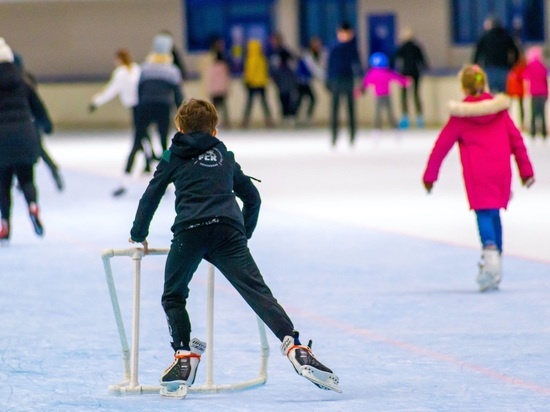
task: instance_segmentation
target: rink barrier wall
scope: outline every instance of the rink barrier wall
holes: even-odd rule
[[[108,387],[109,393],[116,395],[134,395],[159,393],[161,385],[144,385],[139,383],[139,351],[141,284],[141,259],[146,256],[141,248],[131,248],[129,249],[106,249],[101,255],[114,314],[121,345],[124,369],[122,381]],[[267,369],[270,350],[263,321],[257,316],[257,320],[260,342],[260,351],[261,363],[259,372],[257,377],[244,381],[225,384],[215,384],[214,379],[214,338],[214,293],[215,269],[213,265],[209,264],[207,282],[206,350],[205,354],[206,372],[205,384],[190,387],[189,392],[208,393],[215,393],[248,389],[260,386],[267,382]],[[131,346],[129,345],[120,307],[110,260],[115,257],[130,257],[133,262],[133,294],[131,338]],[[149,249],[148,255],[164,255],[168,254],[168,249]]]
[[[104,86],[104,82],[96,81],[87,81],[83,82],[62,82],[40,83],[39,92],[46,104],[56,128],[65,129],[92,129],[129,128],[131,124],[130,111],[124,107],[115,99],[101,107],[93,113],[88,113],[88,107],[91,97]],[[455,75],[450,76],[424,76],[421,81],[421,94],[425,124],[433,126],[438,126],[444,123],[448,116],[447,104],[449,100],[456,100],[462,97],[459,85]],[[241,79],[232,79],[228,100],[228,109],[231,122],[233,127],[241,125],[246,99],[246,90]],[[312,125],[317,126],[327,126],[330,114],[330,96],[323,83],[316,81],[313,85],[316,96],[316,105]],[[360,127],[370,127],[374,121],[374,99],[371,90],[357,100],[356,115]],[[208,98],[205,86],[199,78],[184,82],[183,92],[185,98]],[[276,119],[280,119],[280,110],[275,87],[271,83],[266,92],[272,113]],[[255,101],[251,116],[251,126],[263,126],[264,120],[259,101]],[[398,86],[393,86],[392,91],[392,101],[394,114],[399,119],[401,114],[400,91]],[[409,104],[409,112],[414,125],[415,115],[411,97]],[[344,104],[341,102],[341,120],[345,122]],[[303,116],[308,102],[306,101],[302,112]]]
[[[117,98],[89,114],[88,107],[91,97],[100,90],[105,82],[89,81],[87,82],[56,82],[40,84],[39,91],[50,113],[55,127],[59,129],[118,129],[131,127],[131,118],[130,111],[121,105]],[[421,77],[420,91],[425,123],[428,127],[441,127],[449,118],[448,103],[452,100],[461,100],[463,96],[456,74],[441,75],[435,74]],[[247,95],[246,90],[240,79],[232,79],[228,100],[228,109],[232,127],[237,127],[241,125]],[[323,127],[328,125],[330,113],[330,95],[322,82],[314,81],[313,86],[316,97],[316,106],[311,126]],[[356,101],[356,117],[359,127],[372,127],[374,123],[374,93],[370,90]],[[204,83],[199,79],[184,82],[183,91],[185,99],[194,98],[208,99]],[[267,90],[268,103],[275,119],[280,119],[280,111],[276,88],[271,83]],[[392,102],[394,114],[397,120],[401,117],[400,87],[392,84]],[[251,126],[264,126],[264,120],[259,101],[255,101],[251,116]],[[416,116],[411,95],[409,101],[409,115],[414,128]],[[340,118],[342,124],[346,124],[347,119],[342,100]],[[306,99],[301,112],[303,118],[308,103]],[[529,100],[525,99],[526,114],[529,114]],[[518,117],[518,108],[512,107],[514,118]],[[387,120],[384,116],[385,126],[387,128]]]

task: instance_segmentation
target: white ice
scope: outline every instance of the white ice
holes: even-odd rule
[[[294,373],[291,364],[280,354],[278,340],[268,331],[271,354],[266,385],[250,391],[205,395],[192,393],[183,401],[165,400],[156,395],[110,396],[106,387],[121,380],[123,369],[119,341],[100,255],[105,248],[125,248],[137,203],[150,177],[137,174],[128,196],[113,199],[110,192],[117,187],[130,144],[129,132],[63,132],[46,138],[47,147],[60,165],[67,187],[63,193],[57,192],[47,169],[41,163],[37,168],[41,213],[47,235],[41,240],[33,234],[21,194],[14,192],[11,243],[0,250],[0,411],[151,411],[155,410],[266,411],[550,411],[550,326],[550,276],[550,144],[525,138],[538,179],[530,190],[521,187],[514,164],[514,197],[507,211],[502,213],[504,232],[504,274],[500,292],[483,294],[476,291],[475,277],[480,250],[474,215],[468,210],[456,147],[446,160],[432,194],[426,194],[421,183],[422,172],[437,131],[376,132],[363,130],[355,147],[350,147],[344,130],[337,148],[330,148],[328,130],[221,131],[220,138],[234,151],[246,174],[259,178],[263,204],[259,225],[249,246],[270,288],[292,318],[304,341],[312,338],[314,354],[339,375],[343,394],[322,391]],[[254,315],[220,274],[216,279],[214,375],[217,384],[255,377],[259,368],[259,343]],[[172,359],[168,333],[160,303],[164,257],[147,257],[143,260],[140,384],[155,384]],[[188,308],[193,320],[193,336],[205,338],[206,266],[201,266],[192,282]],[[174,212],[172,191],[168,191],[153,221],[149,240],[152,247],[169,247]],[[128,330],[132,300],[132,261],[127,258],[115,258],[112,266]],[[205,379],[201,363],[196,383]]]

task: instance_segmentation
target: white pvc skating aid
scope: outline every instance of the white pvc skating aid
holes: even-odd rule
[[[129,249],[117,250],[109,249],[104,251],[102,255],[107,282],[121,344],[124,366],[124,376],[122,382],[109,386],[108,391],[113,394],[124,395],[139,395],[149,393],[159,394],[161,390],[161,385],[143,385],[139,383],[138,365],[139,355],[140,298],[141,290],[141,260],[145,255],[142,248],[133,248]],[[227,391],[234,391],[248,389],[260,386],[267,382],[267,367],[269,355],[269,346],[267,340],[264,323],[257,316],[257,320],[260,342],[260,360],[261,364],[258,376],[246,381],[224,384],[215,384],[213,378],[214,371],[213,360],[213,343],[214,283],[215,267],[209,264],[207,287],[207,321],[205,362],[206,366],[206,382],[202,385],[187,387],[188,392],[207,393],[215,393]],[[113,276],[110,259],[116,256],[122,256],[131,257],[134,263],[133,313],[132,318],[132,334],[131,349],[128,343]],[[149,249],[148,255],[164,255],[168,254],[168,249]]]

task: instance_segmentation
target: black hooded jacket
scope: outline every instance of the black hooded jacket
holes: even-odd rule
[[[249,177],[244,175],[232,152],[228,151],[222,142],[209,134],[201,132],[195,132],[187,134],[176,133],[169,150],[165,151],[154,175],[140,201],[131,232],[132,241],[141,242],[147,238],[150,223],[163,195],[169,183],[174,183],[176,199],[175,206],[177,215],[171,230],[176,236],[179,232],[202,224],[221,223],[232,225],[245,234],[247,238],[251,237],[257,222],[261,202],[259,193]],[[242,212],[236,200],[237,196],[243,203]]]
[[[35,163],[40,155],[40,145],[39,136],[33,122],[33,118],[38,122],[46,122],[47,116],[44,107],[34,89],[24,81],[22,72],[15,64],[3,61],[0,65],[0,167],[7,167],[18,165]]]

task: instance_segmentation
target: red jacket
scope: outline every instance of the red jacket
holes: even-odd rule
[[[424,182],[431,183],[436,182],[442,162],[455,143],[458,142],[466,190],[471,210],[507,208],[511,193],[511,171],[510,156],[514,155],[522,179],[533,177],[534,173],[522,136],[508,114],[509,98],[501,94],[493,98],[488,92],[478,97],[468,96],[461,102],[451,103],[451,117],[441,132],[431,152],[423,178]]]

